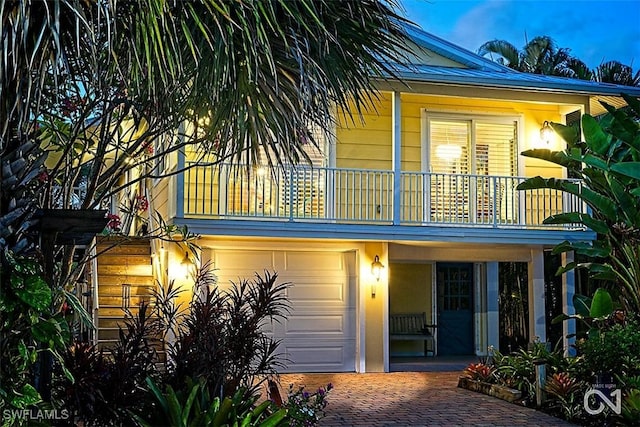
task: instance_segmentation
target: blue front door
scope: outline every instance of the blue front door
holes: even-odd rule
[[[473,326],[473,263],[438,263],[436,267],[438,310],[438,338],[437,342],[438,350],[438,355],[469,355],[474,354]]]

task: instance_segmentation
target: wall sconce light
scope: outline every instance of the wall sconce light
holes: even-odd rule
[[[550,126],[550,122],[548,121],[544,121],[543,124],[542,128],[540,130],[540,140],[541,140],[543,144],[549,145],[554,135],[554,131],[552,127]]]
[[[185,278],[188,278],[189,276],[190,271],[193,265],[193,263],[190,258],[189,255],[188,251],[185,251],[185,255],[180,264],[185,273]]]
[[[371,265],[371,272],[377,283],[380,279],[382,270],[384,266],[380,261],[378,255],[375,255],[374,260]],[[375,298],[376,294],[376,283],[372,283],[371,288],[371,294],[372,298]]]

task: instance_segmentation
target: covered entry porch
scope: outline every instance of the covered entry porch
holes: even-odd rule
[[[389,320],[399,313],[417,313],[424,312],[428,323],[433,325],[434,337],[433,352],[425,352],[423,343],[418,340],[395,340],[390,329],[388,347],[389,371],[409,370],[438,371],[440,366],[462,365],[475,361],[480,357],[489,355],[489,346],[500,348],[500,342],[499,267],[501,263],[523,263],[525,271],[522,286],[527,297],[525,313],[529,340],[546,341],[545,305],[544,246],[505,245],[490,245],[451,243],[405,244],[389,243]],[[563,312],[570,312],[574,286],[573,274],[565,274],[563,278]],[[563,336],[571,333],[570,324],[565,324]],[[570,343],[566,339],[563,346],[567,349]]]

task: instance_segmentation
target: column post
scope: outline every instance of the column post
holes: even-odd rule
[[[500,326],[499,321],[499,273],[498,262],[486,262],[487,276],[487,280],[486,284],[487,288],[487,341],[487,345],[499,349],[499,330]]]
[[[573,298],[575,294],[575,269],[562,274],[562,305],[563,313],[569,315],[575,314],[575,308],[573,304]],[[563,322],[563,346],[565,356],[575,356],[575,347],[572,347],[575,343],[576,323],[575,319],[570,319]],[[566,265],[570,263],[574,262],[574,251],[562,253],[562,265]]]
[[[394,91],[392,97],[392,156],[393,178],[393,225],[400,225],[401,207],[401,122],[402,118],[401,113],[401,95],[399,91]]]
[[[544,257],[542,249],[531,249],[531,259],[528,264],[528,289],[529,311],[529,339],[532,343],[537,337],[540,342],[546,342],[545,296],[544,269]]]

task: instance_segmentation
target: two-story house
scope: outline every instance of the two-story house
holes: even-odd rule
[[[498,262],[528,262],[529,337],[545,341],[544,251],[561,242],[596,238],[594,233],[579,227],[544,225],[543,220],[551,214],[586,209],[577,199],[556,191],[517,191],[516,186],[528,176],[565,177],[563,168],[521,156],[522,151],[536,147],[562,149],[560,137],[540,137],[546,122],[574,123],[584,113],[596,115],[604,111],[598,100],[622,106],[621,91],[640,96],[640,89],[517,72],[415,28],[408,29],[416,47],[413,67],[396,66],[404,82],[379,81],[380,96],[374,108],[365,113],[363,122],[348,123],[338,117],[334,140],[326,140],[319,149],[308,148],[313,164],[292,165],[272,171],[257,167],[250,171],[235,164],[193,165],[190,153],[181,153],[163,165],[167,171],[192,166],[184,172],[158,181],[153,189],[154,207],[171,223],[188,226],[191,231],[201,234],[202,262],[211,261],[222,284],[266,270],[276,271],[282,281],[293,283],[286,293],[293,307],[285,322],[273,324],[273,336],[282,340],[281,349],[290,361],[289,371],[388,371],[393,348],[422,343],[389,343],[389,320],[392,313],[425,312],[429,323],[435,324],[435,355],[484,355],[489,345],[499,345]],[[563,276],[563,307],[569,312],[575,284],[572,272]]]

